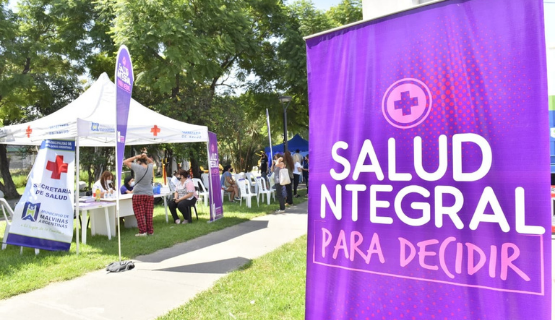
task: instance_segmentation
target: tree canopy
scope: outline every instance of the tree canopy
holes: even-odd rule
[[[286,94],[293,97],[288,113],[288,128],[291,133],[306,132],[308,125],[308,94],[307,89],[305,36],[362,19],[361,0],[345,0],[326,11],[318,10],[311,1],[301,0],[285,4],[280,0],[144,0],[133,1],[111,0],[21,0],[11,4],[6,0],[0,0],[0,124],[5,125],[23,122],[52,113],[77,97],[84,89],[86,83],[94,80],[105,71],[112,78],[118,45],[124,44],[130,49],[136,78],[133,97],[147,107],[178,120],[207,126],[218,135],[224,160],[230,162],[239,170],[249,169],[256,161],[254,154],[266,144],[265,110],[269,109],[274,141],[282,139],[282,109],[277,96]],[[4,146],[0,145],[0,169],[4,183],[0,187],[9,196],[17,196],[11,180]],[[201,157],[204,148],[192,146],[193,151],[177,146],[163,146],[177,157]]]

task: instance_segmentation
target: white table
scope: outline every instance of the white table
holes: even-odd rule
[[[91,235],[99,234],[108,236],[111,241],[111,237],[116,235],[116,217],[115,213],[116,207],[116,198],[110,199],[102,199],[98,202],[80,202],[79,209],[81,212],[81,219],[84,225],[82,229],[82,243],[86,244],[87,229],[86,227],[87,215],[91,216]],[[120,208],[119,217],[125,217],[125,228],[137,227],[137,223],[132,206],[132,197],[131,193],[126,195],[120,195]],[[155,198],[163,197],[164,202],[166,221],[168,224],[168,213],[166,196],[170,193],[168,193],[154,195]]]

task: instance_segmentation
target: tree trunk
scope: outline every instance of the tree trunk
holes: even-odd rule
[[[192,159],[191,157],[191,168],[193,175],[194,178],[198,178],[199,179],[201,178],[200,169],[200,165],[198,161],[194,156]]]
[[[4,183],[0,184],[0,188],[4,194],[5,198],[8,199],[19,198],[20,196],[17,191],[9,170],[9,162],[7,156],[7,145],[1,143],[0,148],[0,169],[1,173]]]
[[[173,175],[172,169],[173,161],[173,153],[171,149],[166,149],[166,173],[168,178],[171,179]]]

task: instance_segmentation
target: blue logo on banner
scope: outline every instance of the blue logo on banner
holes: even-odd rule
[[[26,202],[23,211],[22,216],[22,220],[29,220],[32,222],[36,222],[37,220],[40,209],[40,203],[38,203],[34,204],[30,202]]]
[[[93,123],[95,122],[91,123],[91,131],[99,131],[99,123]]]

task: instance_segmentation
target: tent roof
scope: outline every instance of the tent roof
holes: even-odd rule
[[[298,134],[296,134],[292,139],[288,140],[288,150],[293,151],[297,150],[298,149],[302,152],[308,151],[309,150],[308,141],[304,139]],[[272,146],[272,153],[283,152],[284,148],[283,144],[284,143]],[[266,147],[264,152],[269,153],[270,151],[270,147]]]
[[[76,137],[80,137],[79,142],[80,146],[115,146],[115,85],[111,82],[106,73],[103,73],[95,83],[85,92],[75,100],[63,108],[47,116],[27,123],[0,128],[0,143],[18,145],[40,145],[43,139],[67,139],[72,140]],[[126,145],[136,145],[166,143],[193,142],[208,142],[208,130],[206,126],[193,125],[175,120],[157,113],[149,109],[132,99],[130,105],[127,134]]]

